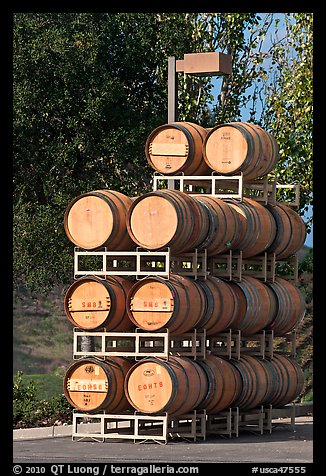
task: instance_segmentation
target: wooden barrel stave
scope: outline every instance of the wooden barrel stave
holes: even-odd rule
[[[239,243],[239,235],[242,229],[242,223],[237,213],[224,201],[213,196],[206,195],[202,196],[196,196],[196,201],[200,202],[206,207],[210,220],[211,226],[208,233],[205,245],[208,256],[212,256],[226,252],[226,251],[236,249]]]
[[[246,258],[256,256],[262,253],[268,249],[274,240],[276,235],[276,224],[273,216],[266,207],[251,199],[246,198],[239,202],[232,199],[226,199],[227,203],[237,212],[242,223],[244,232],[238,245],[238,249],[242,251],[243,258]]]
[[[304,243],[306,238],[306,228],[304,222],[298,213],[297,213],[290,207],[280,203],[273,205],[267,205],[267,209],[270,211],[274,218],[276,223],[276,234],[274,240],[266,251],[269,253],[274,253],[277,260],[288,258],[300,250]]]
[[[228,283],[216,277],[208,276],[206,280],[201,281],[197,279],[197,284],[203,288],[207,304],[205,308],[205,312],[202,319],[196,324],[196,329],[200,331],[206,329],[206,336],[212,336],[225,331],[231,327],[238,314],[238,302],[237,297],[232,288]]]
[[[217,414],[232,406],[233,402],[238,399],[242,390],[242,382],[239,372],[236,367],[226,360],[218,356],[211,354],[206,356],[205,360],[198,362],[204,369],[207,374],[209,385],[208,391],[204,400],[198,409],[205,409],[208,414]]]
[[[292,358],[283,354],[274,352],[273,358],[266,361],[270,366],[275,376],[275,382],[274,389],[266,403],[270,404],[276,408],[282,407],[294,401],[302,392],[304,385],[304,375],[302,370],[298,363]]]
[[[230,282],[229,284],[233,289],[236,294],[239,306],[237,316],[230,327],[235,330],[241,330],[241,333],[245,336],[251,335],[261,331],[271,324],[274,318],[276,311],[276,298],[270,291],[265,284],[258,279],[251,276],[244,275],[240,282]]]
[[[283,336],[295,328],[301,321],[304,317],[306,306],[303,296],[297,286],[282,278],[276,277],[274,282],[268,282],[267,285],[274,293],[277,301],[277,310],[272,321],[267,328],[273,329],[275,336]]]
[[[249,410],[258,407],[265,400],[269,392],[269,383],[266,369],[261,359],[247,355],[242,355],[240,359],[230,359],[230,363],[236,367],[240,374],[242,381],[242,391],[237,399],[233,402],[233,406],[238,407],[242,410]]]
[[[173,253],[178,254],[189,251],[201,246],[208,234],[210,225],[208,216],[203,205],[184,192],[168,190],[160,190],[162,191],[150,192],[140,197],[134,201],[127,214],[127,228],[130,236],[136,244],[146,249],[153,250],[163,249],[169,247]]]

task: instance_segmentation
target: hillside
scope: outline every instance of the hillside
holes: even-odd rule
[[[51,373],[61,367],[66,367],[72,359],[72,325],[64,313],[63,304],[65,289],[57,287],[47,296],[38,295],[33,297],[26,289],[20,289],[14,293],[13,314],[13,369],[14,375],[19,369],[27,374],[42,373]]]

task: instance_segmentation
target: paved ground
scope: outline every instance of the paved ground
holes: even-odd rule
[[[162,445],[155,442],[136,444],[127,440],[108,440],[103,443],[90,440],[72,441],[71,436],[40,437],[33,435],[24,438],[15,440],[13,444],[13,463],[20,463],[108,463],[146,463],[221,463],[225,462],[284,463],[313,463],[313,417],[296,417],[296,424],[294,432],[284,427],[275,427],[271,434],[260,435],[246,432],[240,433],[240,437],[231,439],[218,436],[210,437],[203,441],[190,442],[180,439],[173,440],[166,445]],[[17,434],[17,438],[21,437]]]

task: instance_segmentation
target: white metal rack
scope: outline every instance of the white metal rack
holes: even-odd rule
[[[126,252],[108,251],[87,251],[75,247],[74,260],[74,274],[75,278],[87,275],[103,277],[112,275],[131,276],[140,279],[150,276],[156,276],[169,279],[171,273],[192,277],[196,279],[200,278],[207,279],[208,275],[224,278],[230,280],[241,281],[243,273],[254,276],[265,281],[275,281],[277,265],[282,264],[288,265],[289,274],[283,278],[298,284],[298,253],[286,259],[276,260],[274,253],[269,254],[265,252],[260,255],[248,258],[243,258],[242,251],[235,252],[231,250],[225,253],[209,257],[206,249],[187,253],[177,256],[172,256],[169,247],[164,251],[149,251],[139,250]],[[92,257],[101,257],[97,265],[82,265],[79,260]]]
[[[149,356],[153,357],[157,357],[168,360],[170,355],[175,354],[182,356],[192,357],[195,361],[198,358],[205,358],[206,354],[206,331],[199,332],[195,329],[191,332],[183,334],[179,336],[170,336],[167,328],[164,332],[143,332],[137,328],[134,332],[126,332],[84,331],[78,328],[74,328],[73,339],[73,358],[77,359],[84,356],[95,356],[104,358],[107,356],[117,356],[132,357],[136,360],[142,359]],[[94,350],[85,352],[81,350],[81,341],[85,336],[94,338]]]
[[[169,278],[170,268],[170,251],[146,251],[138,249],[135,251],[108,251],[105,249],[102,251],[88,251],[76,247],[74,251],[74,273],[75,277],[87,275],[102,276],[117,275],[143,277],[150,275],[159,276]],[[98,269],[81,269],[80,258],[100,257],[101,258],[97,264]]]
[[[206,336],[206,330],[200,331],[195,330],[178,336],[170,336],[167,328],[162,332],[144,332],[138,329],[132,332],[85,331],[74,327],[73,340],[73,356],[74,360],[87,356],[95,356],[101,358],[118,356],[134,358],[138,360],[148,357],[156,357],[168,360],[171,355],[190,357],[194,359],[205,359],[208,352],[228,358],[240,359],[242,354],[273,358],[275,337],[273,330],[264,330],[251,336],[242,336],[240,330],[228,330],[215,336]],[[277,339],[287,341],[289,345],[288,356],[296,357],[296,329]],[[84,337],[94,337],[94,351],[81,351],[81,342]]]
[[[148,276],[156,276],[168,279],[170,278],[170,272],[181,274],[184,276],[190,276],[196,278],[200,277],[207,278],[207,254],[206,250],[200,251],[196,249],[192,252],[186,253],[176,256],[172,256],[169,247],[162,251],[155,251],[143,250],[138,248],[134,251],[108,251],[105,249],[102,251],[84,250],[76,247],[74,253],[74,274],[75,278],[86,275],[99,276],[108,276],[112,275],[131,276],[141,279]],[[80,261],[86,258],[100,258],[96,264],[88,265]]]
[[[188,176],[183,174],[175,175],[164,175],[154,171],[153,178],[153,192],[166,187],[170,190],[178,190],[195,195],[202,193],[213,195],[221,199],[230,198],[242,200],[244,197],[253,199],[266,205],[269,204],[273,205],[277,203],[277,191],[283,189],[294,190],[294,197],[293,201],[279,202],[294,208],[298,208],[300,203],[300,184],[280,184],[273,178],[266,176],[252,180],[245,181],[242,171],[239,175],[219,175],[213,171],[211,175],[201,176]],[[194,191],[193,187],[201,188],[203,192]]]
[[[265,432],[272,433],[273,423],[273,418],[291,418],[291,429],[295,423],[295,404],[274,410],[271,405],[261,406],[251,410],[241,410],[237,407],[231,407],[215,415],[207,415],[205,410],[195,410],[188,414],[177,416],[172,416],[167,413],[151,415],[127,412],[123,414],[91,413],[73,412],[72,440],[91,439],[103,442],[110,439],[125,439],[140,443],[152,440],[158,443],[167,444],[169,440],[178,437],[195,441],[199,438],[205,440],[207,435],[233,436],[238,437],[240,431],[247,431],[263,433]]]
[[[269,281],[274,282],[277,275],[277,265],[287,265],[289,271],[287,275],[282,277],[298,285],[298,253],[295,254],[285,259],[277,260],[274,253],[266,253],[248,258],[243,258],[242,251],[236,252],[229,250],[228,252],[212,257],[207,258],[208,273],[213,276],[224,278],[231,281],[241,281],[243,274],[255,277],[264,281]]]

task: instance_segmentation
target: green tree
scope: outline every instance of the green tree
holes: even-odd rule
[[[196,48],[196,42],[192,35],[193,29],[190,19],[194,14],[158,14],[40,13],[21,13],[14,16],[14,122],[14,277],[25,281],[30,287],[41,290],[50,288],[53,283],[71,280],[73,247],[66,237],[63,228],[63,215],[68,203],[79,194],[96,189],[107,188],[121,191],[132,196],[149,190],[153,170],[147,163],[144,152],[145,140],[153,129],[167,120],[167,57],[173,55],[179,57]]]
[[[285,183],[300,182],[300,212],[303,214],[313,202],[313,163],[312,152],[313,102],[313,14],[309,13],[284,14],[284,23],[277,22],[275,37],[269,51],[271,61],[267,75],[264,79],[266,99],[262,120],[265,127],[269,129],[276,137],[280,145],[280,158],[274,174]],[[309,230],[311,220],[307,224]]]

